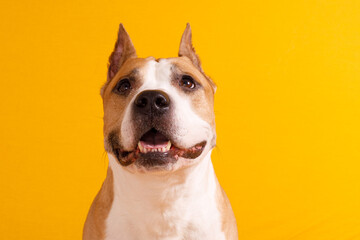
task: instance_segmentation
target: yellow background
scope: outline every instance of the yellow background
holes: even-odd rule
[[[204,69],[218,85],[215,108],[219,143],[213,153],[213,160],[217,174],[230,199],[237,218],[240,240],[357,240],[360,236],[360,1],[188,1],[110,1],[67,0],[63,1],[2,1],[0,11],[0,95],[0,239],[80,239],[83,225],[88,209],[106,174],[107,160],[103,147],[102,124],[102,102],[99,94],[100,88],[106,79],[106,63],[114,44],[119,22],[124,23],[140,56],[175,57],[186,21],[191,23],[195,48],[201,57]]]

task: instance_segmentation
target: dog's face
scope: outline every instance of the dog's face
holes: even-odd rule
[[[105,148],[108,153],[114,156],[121,165],[130,171],[146,172],[151,171],[173,171],[197,163],[214,146],[216,137],[213,107],[213,97],[215,90],[215,85],[202,71],[199,60],[192,47],[191,40],[191,29],[188,25],[183,35],[180,46],[179,57],[163,59],[145,58],[137,58],[134,48],[129,37],[124,28],[120,25],[118,40],[110,59],[108,79],[102,90],[104,109],[104,126]]]

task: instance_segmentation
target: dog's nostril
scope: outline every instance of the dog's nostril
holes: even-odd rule
[[[155,105],[160,108],[163,108],[168,106],[168,102],[166,98],[163,96],[162,95],[158,96],[155,100]]]
[[[139,98],[138,100],[137,98],[136,105],[141,108],[147,107],[146,106],[148,102],[147,98]]]

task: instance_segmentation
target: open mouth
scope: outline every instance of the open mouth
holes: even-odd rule
[[[177,161],[179,157],[191,159],[194,159],[200,156],[206,144],[206,141],[203,141],[191,147],[186,149],[182,149],[177,147],[162,133],[154,128],[152,128],[141,137],[134,151],[122,151],[119,149],[115,149],[115,153],[120,163],[124,166],[130,165],[132,163],[137,162],[137,164],[147,167],[158,166],[164,165],[168,163],[172,163]]]
[[[154,128],[147,132],[143,135],[138,143],[138,148],[140,151],[140,153],[157,152],[164,152],[162,153],[168,152],[171,148],[171,141],[165,137],[165,136],[155,129]]]

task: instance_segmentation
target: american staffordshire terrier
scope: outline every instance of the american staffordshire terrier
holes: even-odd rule
[[[200,61],[192,45],[190,24],[188,24],[182,36],[178,57],[157,59],[152,57],[138,58],[134,47],[122,24],[120,24],[117,41],[109,60],[107,81],[101,90],[104,110],[104,144],[109,160],[107,176],[88,213],[83,232],[83,240],[147,240],[152,239],[163,240],[238,240],[236,221],[230,203],[215,174],[211,160],[211,152],[216,142],[214,109],[214,95],[216,88],[215,84],[202,70]]]

